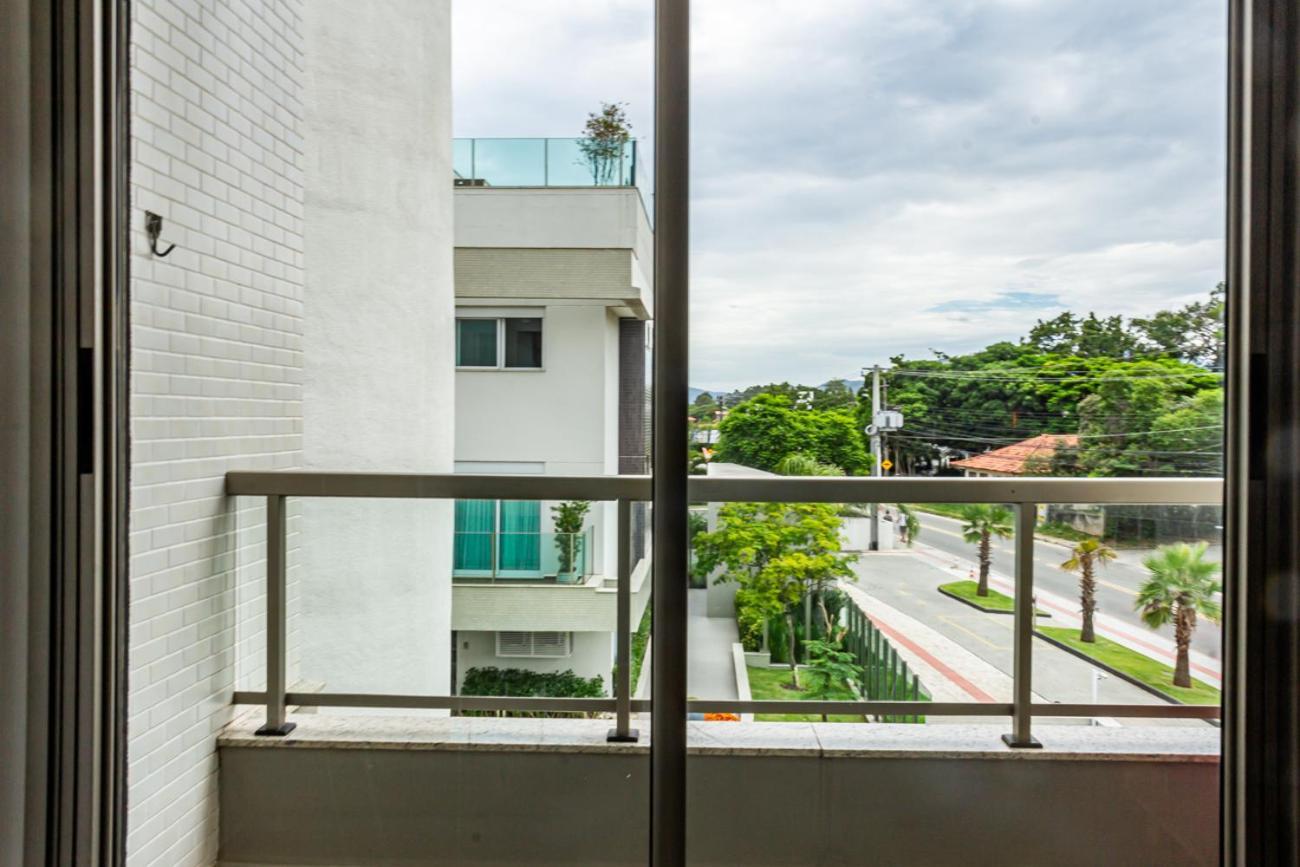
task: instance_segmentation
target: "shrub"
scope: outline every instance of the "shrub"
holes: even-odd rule
[[[749,652],[756,652],[762,650],[763,636],[763,630],[765,619],[762,612],[744,604],[743,590],[736,595],[736,617],[738,630],[741,642],[745,650]]]
[[[461,695],[484,696],[594,698],[606,697],[602,677],[584,678],[577,675],[570,669],[560,672],[537,672],[516,668],[476,667],[468,670],[460,691]],[[508,711],[500,713],[489,711],[471,711],[467,715],[566,717],[571,714],[559,712]]]

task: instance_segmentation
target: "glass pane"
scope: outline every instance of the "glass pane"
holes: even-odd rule
[[[507,318],[505,322],[505,337],[506,343],[505,366],[511,368],[538,368],[542,366],[542,318]]]
[[[485,139],[476,139],[474,146],[474,162],[476,177],[489,186],[545,186],[546,156],[546,142],[542,139]]]
[[[525,502],[503,501],[501,505],[501,532],[499,540],[499,567],[503,576],[518,575],[522,577],[541,577],[540,562],[540,504],[536,502]]]
[[[468,367],[496,367],[498,363],[497,352],[497,319],[457,319],[456,335],[457,365]]]
[[[496,501],[480,500],[473,501],[457,500],[455,506],[454,575],[490,575],[493,567],[492,558],[492,540],[495,533]]]

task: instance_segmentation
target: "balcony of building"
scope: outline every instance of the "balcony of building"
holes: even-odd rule
[[[266,687],[235,692],[236,718],[219,737],[222,856],[227,863],[585,863],[643,864],[649,832],[649,722],[654,697],[631,681],[632,633],[651,591],[650,564],[633,529],[633,506],[650,498],[648,476],[383,476],[272,472],[228,474],[227,491],[242,499],[266,499]],[[1094,864],[1080,837],[1104,832],[1106,860],[1121,864],[1212,863],[1217,847],[1219,705],[1170,704],[1149,697],[1091,704],[1039,685],[1046,645],[1035,646],[1033,525],[1042,503],[1187,504],[1216,501],[1218,480],[968,480],[755,477],[692,477],[690,498],[699,502],[1007,502],[1016,510],[1014,653],[1005,691],[962,695],[949,687],[963,682],[960,660],[914,661],[920,632],[900,634],[854,595],[842,617],[847,646],[864,661],[883,651],[891,671],[875,666],[855,700],[757,700],[742,689],[731,699],[693,692],[687,706],[695,716],[811,713],[855,714],[861,722],[698,721],[688,724],[689,833],[693,864],[967,863],[971,851],[998,853],[999,863]],[[503,500],[578,499],[617,504],[616,569],[606,576],[593,569],[596,533],[573,539],[537,532],[523,545],[509,533],[458,534],[465,557],[497,558],[496,576],[459,576],[453,586],[454,630],[608,630],[617,664],[604,697],[555,698],[344,691],[327,682],[298,686],[287,624],[289,514],[294,501],[339,498]],[[284,778],[297,781],[289,798],[276,785]],[[961,833],[928,834],[937,822]],[[535,809],[542,790],[550,807]]]

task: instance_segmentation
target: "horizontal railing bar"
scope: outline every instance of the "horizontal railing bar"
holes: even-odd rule
[[[689,700],[688,709],[694,712],[714,713],[837,714],[918,715],[932,716],[1009,716],[1012,712],[1012,705],[999,703],[901,701],[835,701],[759,700],[706,700]]]
[[[689,498],[697,502],[753,501],[758,502],[1050,503],[1184,505],[1213,504],[1222,501],[1223,481],[1215,478],[1042,478],[1020,479],[977,478],[690,477]],[[650,476],[591,476],[343,473],[286,471],[282,472],[227,472],[225,489],[229,495],[275,495],[317,497],[444,499],[583,499],[599,501],[651,499]]]
[[[614,698],[592,699],[458,696],[428,696],[339,693],[290,693],[286,695],[286,704],[301,707],[332,707],[394,709],[498,710],[573,712],[613,712],[617,708]],[[750,701],[697,699],[687,702],[691,712],[772,713],[837,713],[891,715],[957,716],[1011,716],[1013,706],[1008,703],[882,701]],[[1034,717],[1093,717],[1218,720],[1223,712],[1215,705],[1050,704],[1035,703],[1031,712]],[[265,691],[236,691],[232,704],[265,704]],[[652,700],[638,699],[631,702],[631,711],[635,713],[651,712]]]
[[[1104,717],[1170,719],[1197,719],[1216,720],[1222,717],[1222,708],[1217,705],[1197,705],[1175,704],[1144,705],[1058,704],[1033,704],[1031,715],[1038,717]]]
[[[594,698],[590,699],[560,698],[462,696],[429,696],[385,694],[327,693],[303,693],[291,692],[286,695],[286,704],[291,706],[312,707],[397,709],[488,710],[538,712],[615,712],[616,698]],[[233,697],[233,704],[265,704],[265,691],[237,691]],[[631,712],[646,712],[650,710],[650,700],[632,700]]]
[[[884,478],[826,477],[760,477],[756,478],[691,477],[689,491],[693,502],[718,502],[739,501],[772,502],[1026,503],[1035,504],[1216,504],[1222,500],[1223,483],[1220,479],[1108,478],[1037,478],[1029,479],[888,477]]]
[[[341,498],[474,499],[567,500],[649,500],[651,495],[651,481],[649,476],[574,476],[530,475],[340,473],[330,472],[257,472],[237,471],[226,474],[226,493],[230,495],[275,495]]]

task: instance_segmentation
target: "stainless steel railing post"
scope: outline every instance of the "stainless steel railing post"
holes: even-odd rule
[[[266,723],[255,732],[259,736],[284,736],[295,728],[297,724],[286,721],[286,699],[287,563],[287,536],[286,497],[282,495],[269,495],[266,499],[266,522],[267,544],[266,575]]]
[[[631,704],[631,554],[630,550],[631,522],[631,502],[620,498],[617,502],[617,598],[616,669],[617,673],[615,686],[616,700],[616,726],[608,732],[607,742],[637,742],[638,732],[630,728]]]
[[[1042,745],[1031,734],[1032,707],[1032,647],[1034,623],[1033,558],[1037,509],[1035,503],[1021,503],[1015,506],[1016,516],[1014,544],[1015,556],[1014,566],[1015,574],[1012,732],[1001,737],[1008,746],[1018,748],[1038,748]]]

